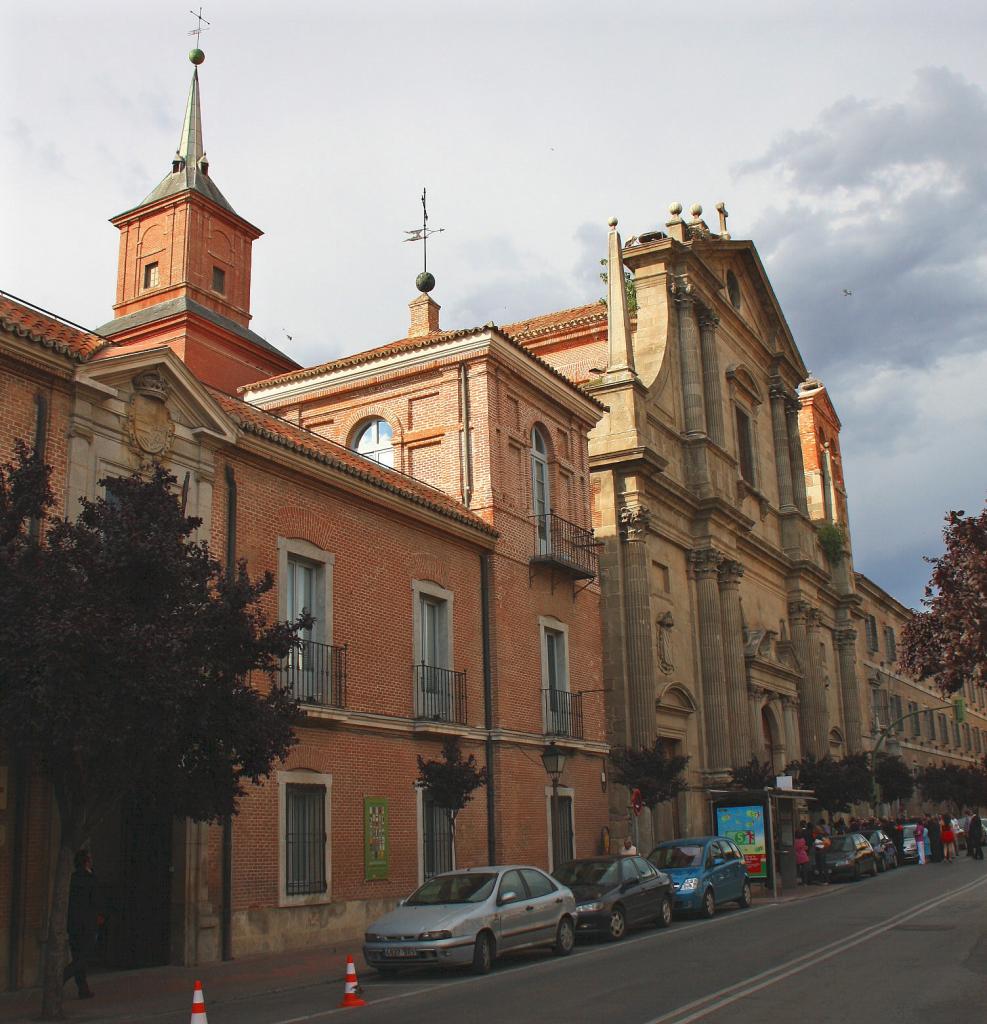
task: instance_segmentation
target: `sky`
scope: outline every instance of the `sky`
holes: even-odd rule
[[[405,2],[210,0],[200,73],[205,144],[212,176],[236,211],[266,232],[254,247],[251,327],[304,365],[404,337],[422,247],[403,243],[404,231],[420,224],[422,187],[428,187],[430,226],[445,229],[428,247],[444,328],[506,322],[598,299],[608,217],[617,215],[624,237],[663,225],[670,202],[702,203],[714,229],[716,201],[726,201],[732,237],[754,239],[808,368],[825,382],[839,414],[856,567],[910,606],[918,606],[947,509],[979,510],[985,497],[987,338],[987,3],[954,0],[932,12],[926,1],[693,0],[687,5],[658,0],[421,0]],[[0,37],[8,41],[0,68],[0,288],[91,328],[112,318],[118,235],[107,219],[139,202],[170,169],[191,75],[189,1],[0,0]]]

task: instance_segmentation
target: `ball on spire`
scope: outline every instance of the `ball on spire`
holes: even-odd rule
[[[205,54],[200,48],[196,47],[189,52],[188,57],[191,63],[197,66],[202,64],[205,59]]]

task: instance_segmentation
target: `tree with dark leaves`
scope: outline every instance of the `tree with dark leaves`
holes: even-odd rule
[[[963,765],[945,762],[925,766],[919,772],[917,784],[924,798],[931,803],[948,806],[951,814],[957,815],[965,808],[978,808],[987,806],[987,757],[973,765]]]
[[[610,758],[615,770],[614,781],[618,784],[626,786],[630,791],[639,790],[643,804],[651,810],[660,803],[668,801],[687,788],[683,773],[689,761],[689,756],[677,755],[667,756],[661,739],[656,739],[653,747],[634,748],[617,747],[612,750]]]
[[[944,694],[961,692],[965,682],[987,687],[987,508],[976,516],[968,516],[962,511],[949,511],[943,533],[946,549],[941,557],[925,559],[934,567],[922,601],[928,610],[915,615],[903,628],[900,660],[901,668],[919,679],[931,679]]]
[[[915,782],[911,772],[902,758],[897,755],[878,753],[874,767],[874,777],[880,789],[882,799],[888,803],[900,800],[907,801],[912,797],[915,789]]]
[[[775,785],[777,773],[769,762],[761,762],[756,756],[752,756],[750,762],[745,765],[730,769],[731,787],[743,790],[761,790]]]
[[[418,754],[417,759],[419,774],[418,787],[427,791],[436,805],[446,810],[449,816],[451,833],[455,836],[455,825],[458,814],[471,800],[475,790],[487,784],[487,767],[478,768],[475,756],[471,754],[464,759],[457,738],[451,737],[444,742],[440,759],[426,759]]]
[[[789,764],[786,770],[795,777],[798,788],[813,791],[815,801],[831,816],[839,812],[849,811],[852,804],[868,800],[871,795],[871,778],[867,754],[853,754],[839,760],[827,755],[820,759],[810,755]]]
[[[293,727],[301,715],[292,695],[274,684],[274,673],[310,619],[268,625],[258,604],[274,583],[270,574],[252,581],[242,561],[227,573],[210,554],[206,544],[191,539],[201,520],[186,516],[173,489],[176,480],[160,467],[149,476],[103,479],[106,497],[82,502],[77,520],[45,519],[52,502],[48,470],[20,443],[14,461],[0,469],[0,728],[5,745],[21,762],[42,765],[52,786],[60,827],[43,978],[42,1019],[62,1019],[62,970],[66,961],[66,917],[72,858],[108,816],[129,801],[158,806],[179,817],[211,822],[236,812],[247,782],[259,784],[296,741]],[[251,672],[259,683],[266,672],[270,684],[261,690],[250,685]]]

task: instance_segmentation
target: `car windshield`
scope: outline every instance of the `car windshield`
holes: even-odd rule
[[[834,837],[831,842],[831,849],[835,851],[850,851],[855,849],[855,844],[852,836],[845,835]]]
[[[699,867],[702,862],[703,846],[696,844],[662,846],[653,851],[649,859],[660,868],[678,868]]]
[[[406,905],[411,906],[475,903],[483,902],[492,894],[497,878],[497,874],[485,873],[462,873],[436,876],[424,884],[407,899]]]
[[[916,826],[913,824],[909,825],[905,825],[902,830],[903,837],[908,838],[914,838],[915,830]]]
[[[873,844],[882,842],[883,838],[879,831],[865,832],[863,835]]]
[[[566,885],[583,885],[612,886],[617,884],[619,880],[619,865],[616,861],[608,860],[587,860],[571,862],[563,865],[554,873],[555,878]]]

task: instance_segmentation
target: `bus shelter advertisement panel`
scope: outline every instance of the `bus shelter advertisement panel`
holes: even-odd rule
[[[767,865],[764,808],[760,805],[746,806],[718,807],[716,811],[717,825],[717,834],[730,839],[737,844],[746,861],[748,873],[752,879],[767,880]]]

